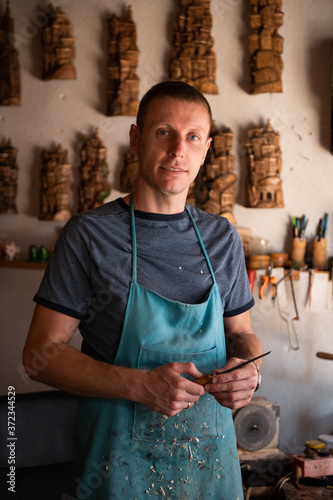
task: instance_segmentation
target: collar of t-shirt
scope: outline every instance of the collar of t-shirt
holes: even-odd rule
[[[139,218],[153,220],[166,221],[170,221],[183,220],[187,215],[185,208],[182,212],[175,214],[163,214],[134,210],[135,216]],[[116,200],[122,209],[130,213],[130,208],[121,197]]]

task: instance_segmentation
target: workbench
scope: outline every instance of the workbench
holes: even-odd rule
[[[281,500],[310,500],[333,499],[333,490],[325,488],[309,488],[300,490],[293,481],[288,481],[282,486],[279,498]]]

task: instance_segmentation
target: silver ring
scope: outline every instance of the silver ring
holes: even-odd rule
[[[188,404],[188,410],[191,406],[191,403],[189,401]]]

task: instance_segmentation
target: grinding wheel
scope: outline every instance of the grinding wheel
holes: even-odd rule
[[[234,417],[234,422],[237,441],[238,446],[248,451],[257,451],[264,448],[270,444],[276,434],[277,426],[277,419],[276,414],[272,409],[256,404],[251,404],[239,410]]]

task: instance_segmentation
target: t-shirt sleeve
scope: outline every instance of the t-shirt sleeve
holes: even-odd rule
[[[253,307],[255,302],[251,293],[249,283],[245,262],[245,257],[243,247],[239,236],[235,228],[231,226],[232,236],[232,247],[229,253],[228,269],[234,271],[228,275],[231,279],[230,287],[228,288],[228,292],[225,297],[224,310],[224,317],[230,317],[235,316],[247,311]]]
[[[85,230],[84,224],[79,216],[74,216],[65,225],[57,241],[39,288],[34,298],[35,302],[41,305],[75,318],[80,319],[84,319],[92,299],[92,293],[90,281],[89,244],[89,238]]]

